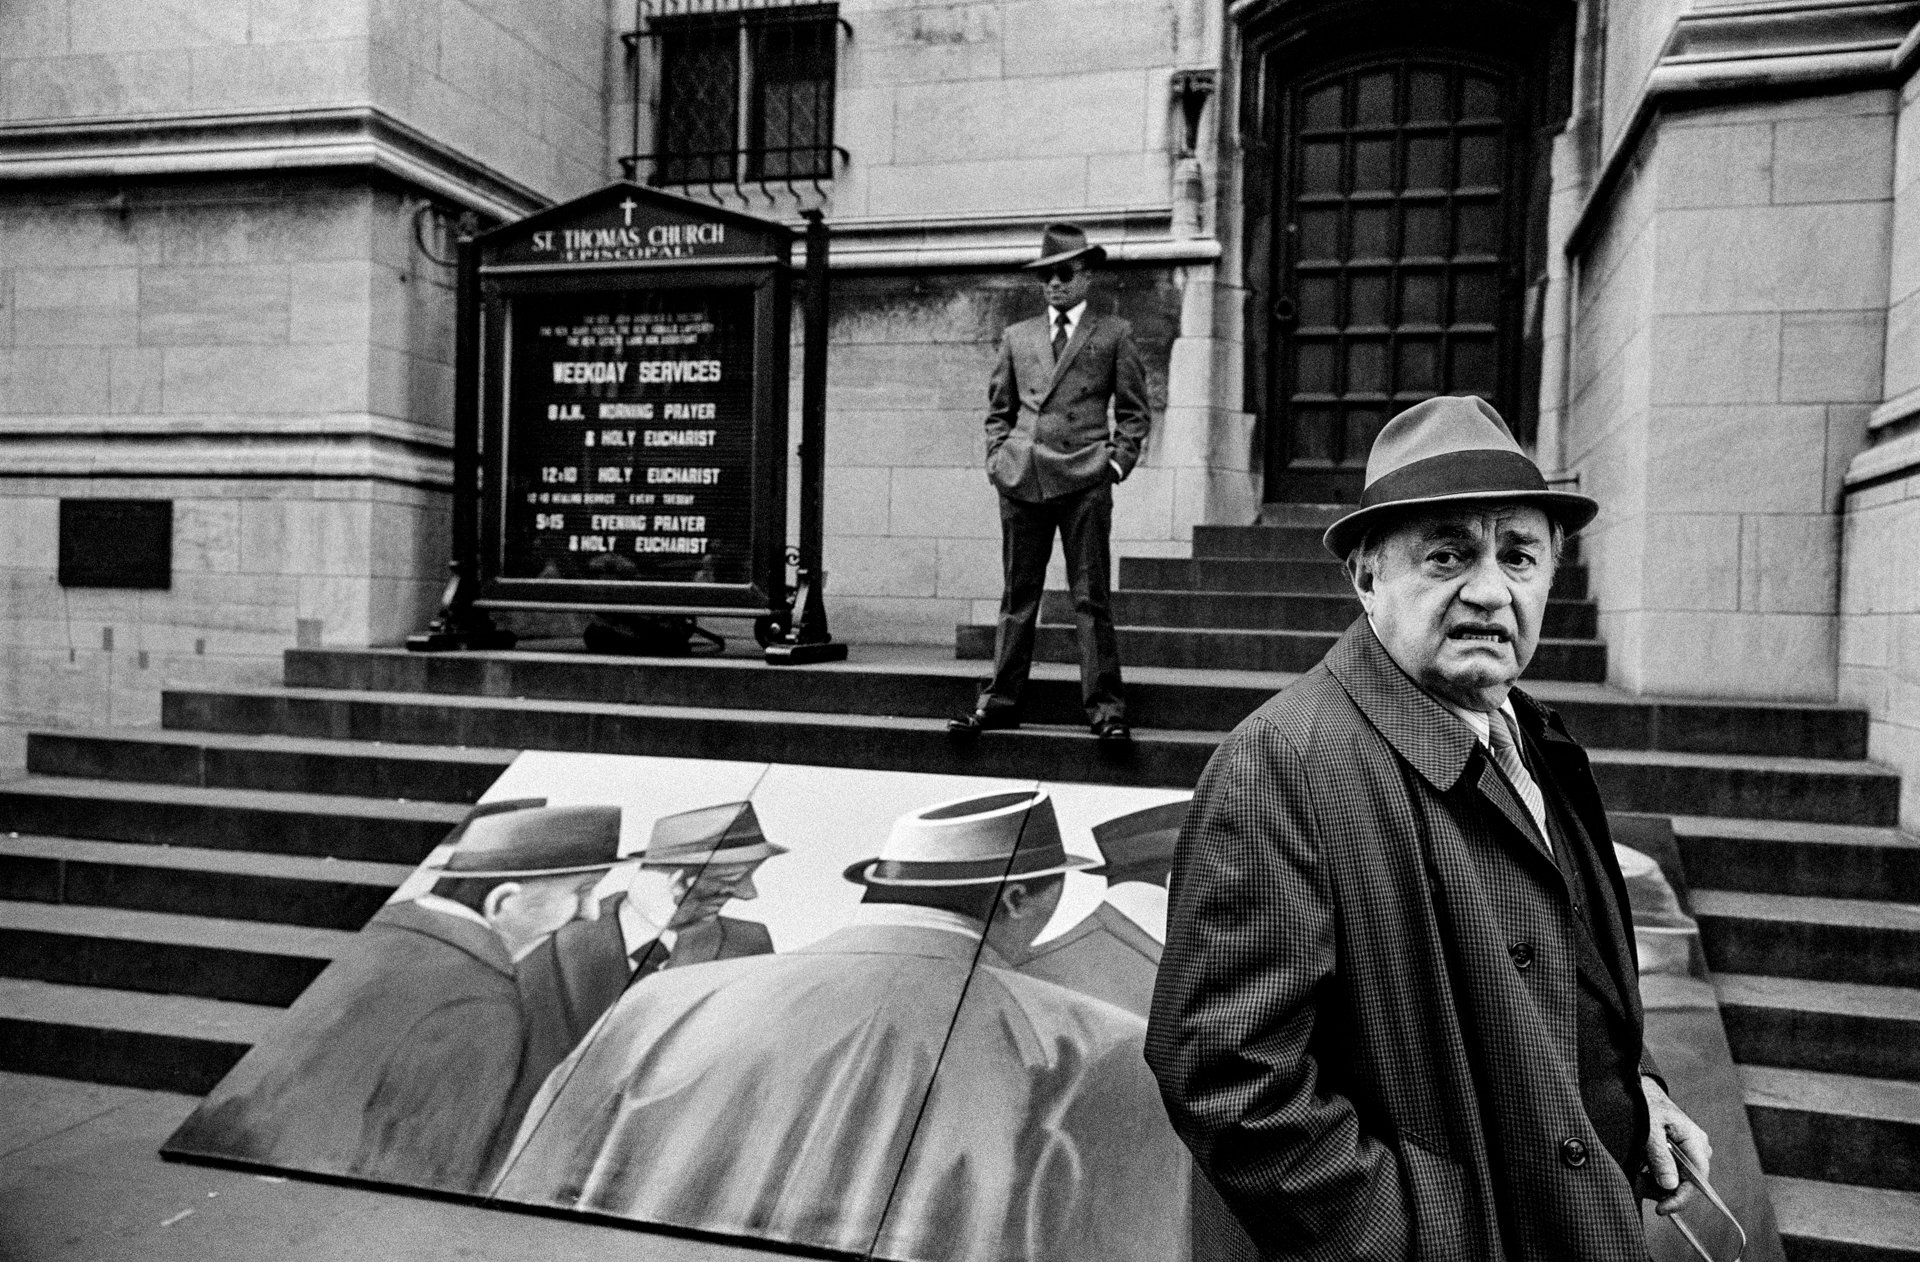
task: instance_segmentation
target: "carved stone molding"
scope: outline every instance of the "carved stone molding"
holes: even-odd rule
[[[89,179],[345,167],[378,170],[456,204],[499,219],[514,219],[551,204],[541,193],[445,145],[371,106],[304,110],[231,112],[0,126],[0,180]]]
[[[1663,93],[1859,73],[1889,72],[1920,21],[1920,0],[1826,0],[1822,2],[1789,2],[1718,7],[1684,14],[1677,21],[1647,86],[1650,93]]]
[[[1894,85],[1911,70],[1920,42],[1920,0],[1793,0],[1789,2],[1724,6],[1689,13],[1679,18],[1633,109],[1633,116],[1606,154],[1564,249],[1570,258],[1583,253],[1603,218],[1622,177],[1659,110],[1690,97],[1737,97],[1743,94],[1819,91],[1821,85],[1847,86]]]
[[[451,438],[444,430],[379,416],[346,414],[284,417],[220,416],[23,416],[0,419],[0,479],[43,477],[196,477],[304,480],[375,480],[438,490],[452,486]]]

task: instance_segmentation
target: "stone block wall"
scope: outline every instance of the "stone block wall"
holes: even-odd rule
[[[1894,475],[1848,495],[1844,540],[1844,598],[1839,652],[1841,699],[1865,708],[1870,715],[1869,756],[1902,773],[1901,825],[1920,830],[1920,442],[1910,435]]]
[[[1900,771],[1903,779],[1902,825],[1920,831],[1920,327],[1920,120],[1920,79],[1905,85],[1895,126],[1894,205],[1882,404],[1868,417],[1869,445],[1854,458],[1847,472],[1839,652],[1839,690],[1842,701],[1864,707],[1870,715],[1869,756]]]
[[[1166,204],[1168,197],[1168,85],[1177,37],[1174,0],[1078,0],[1073,3],[966,3],[931,5],[894,0],[843,0],[839,11],[856,32],[841,48],[840,90],[836,102],[836,138],[852,156],[832,191],[834,217],[956,216]]]
[[[1605,507],[1587,542],[1614,682],[1644,693],[1831,699],[1835,696],[1840,574],[1840,490],[1848,463],[1864,444],[1867,418],[1881,391],[1893,185],[1893,93],[1867,91],[1728,106],[1676,109],[1657,117],[1578,264],[1566,459]]]
[[[513,180],[557,200],[587,191],[608,178],[605,96],[612,55],[608,6],[596,0],[490,2],[475,0],[12,0],[0,9],[0,122],[37,124],[372,107]]]
[[[413,200],[402,189],[340,175],[13,187],[0,202],[0,576],[6,595],[0,610],[0,724],[155,722],[160,688],[197,681],[265,682],[277,674],[279,652],[298,643],[391,643],[429,617],[445,565],[452,342],[450,273],[419,254],[412,237]],[[168,592],[65,589],[56,584],[58,500],[96,497],[174,500],[173,586]]]

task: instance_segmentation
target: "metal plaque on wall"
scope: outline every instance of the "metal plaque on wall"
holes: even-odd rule
[[[167,500],[123,499],[62,499],[59,504],[58,581],[62,587],[167,590],[171,587],[173,501]]]

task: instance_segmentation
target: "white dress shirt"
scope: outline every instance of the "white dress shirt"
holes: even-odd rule
[[[677,940],[677,931],[656,926],[638,907],[634,898],[630,896],[621,900],[617,914],[625,951],[630,963],[635,953],[657,939],[670,954]]]

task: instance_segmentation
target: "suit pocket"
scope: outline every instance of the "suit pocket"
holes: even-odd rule
[[[1016,428],[1002,442],[987,460],[986,471],[990,482],[999,489],[1012,490],[1018,485],[1030,460],[1031,438]]]
[[[1418,1136],[1402,1131],[1401,1156],[1407,1179],[1412,1234],[1416,1243],[1412,1256],[1419,1262],[1477,1262],[1476,1252],[1470,1248],[1469,1205],[1465,1174],[1460,1164],[1436,1151]]]

